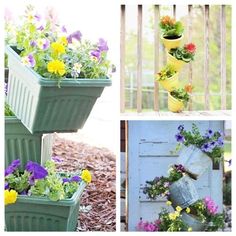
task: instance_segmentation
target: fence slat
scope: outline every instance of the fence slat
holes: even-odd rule
[[[205,101],[205,110],[209,110],[209,75],[208,77],[209,71],[209,5],[205,5],[204,8],[204,83]]]
[[[226,110],[226,20],[225,9],[225,5],[222,5],[220,10],[221,16],[220,24],[221,34],[221,108],[222,110]]]
[[[192,5],[188,5],[188,41],[191,42],[192,42]],[[189,83],[191,84],[193,83],[192,76],[193,75],[192,68],[192,63],[189,63]],[[189,105],[189,111],[193,110],[192,109],[192,101],[190,98]]]
[[[176,20],[176,5],[173,5],[173,16]]]
[[[155,52],[154,59],[154,72],[155,74],[159,72],[159,61],[160,53],[159,49],[160,41],[159,27],[160,11],[159,5],[155,5],[154,8],[154,54]],[[159,86],[158,81],[155,80],[154,85],[154,111],[158,111],[159,109]]]
[[[137,30],[138,28],[137,37],[137,111],[138,113],[142,112],[142,26],[143,10],[142,5],[138,5],[138,11]]]
[[[121,5],[121,16],[120,41],[120,109],[121,113],[124,113],[125,111],[125,31],[126,33],[125,26],[125,5]]]

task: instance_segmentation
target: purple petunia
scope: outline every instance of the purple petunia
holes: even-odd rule
[[[9,189],[9,183],[5,182],[5,190]]]
[[[32,40],[30,43],[30,45],[31,47],[35,47],[37,45],[36,41]]]
[[[13,173],[13,172],[17,170],[17,169],[20,165],[20,160],[18,159],[16,160],[15,160],[9,165],[5,171],[5,176],[6,176]]]
[[[63,183],[67,183],[68,182],[69,184],[70,180],[69,178],[64,178],[62,179]]]
[[[34,58],[32,54],[29,54],[28,56],[28,60],[31,67],[34,67],[36,63]]]
[[[100,38],[98,43],[97,46],[100,52],[104,51],[108,51],[109,49],[106,41],[102,38]]]
[[[78,41],[80,41],[82,36],[82,33],[79,31],[77,31],[73,33],[68,36],[67,39],[68,43],[72,43],[72,40],[75,39]]]
[[[178,165],[176,164],[173,166],[175,167],[177,171],[182,173],[185,172],[185,169],[183,165],[179,164]]]
[[[48,174],[47,170],[37,163],[35,162],[29,161],[26,165],[26,170],[31,173],[31,176],[29,178],[29,182],[31,185],[34,184],[35,179],[41,179],[45,178]]]
[[[44,26],[42,25],[40,25],[37,29],[37,30],[42,31],[44,30]]]
[[[206,143],[201,146],[201,150],[204,152],[212,152],[212,146],[208,143]]]
[[[36,16],[34,16],[37,21],[40,21],[41,19],[41,15],[37,14],[34,15]]]
[[[183,125],[179,125],[178,127],[178,131],[180,131],[180,132],[184,130],[184,126]]]
[[[204,199],[204,203],[208,211],[211,215],[215,215],[217,213],[218,209],[218,207],[213,200],[209,197],[205,197]]]
[[[217,143],[219,147],[223,147],[224,145],[224,139],[221,137],[220,136],[217,140]]]
[[[212,136],[214,135],[214,132],[210,129],[208,129],[205,135],[205,138],[209,139],[213,137]]]
[[[61,27],[61,31],[64,33],[67,33],[67,30],[65,26],[64,25]]]
[[[175,135],[175,137],[177,141],[178,142],[183,143],[185,140],[184,136],[179,133]]]

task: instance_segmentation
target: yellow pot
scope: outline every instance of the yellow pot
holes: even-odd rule
[[[174,70],[175,69],[178,73],[186,63],[187,62],[185,62],[181,60],[179,60],[172,56],[171,54],[167,53],[167,63],[173,66]]]
[[[170,95],[172,94],[168,93],[168,109],[172,112],[179,112],[183,111],[184,107],[184,103],[183,102],[178,100],[172,96]]]
[[[181,44],[182,38],[183,40],[183,34],[180,38],[176,39],[167,39],[162,36],[161,35],[161,39],[166,49],[169,51],[170,49],[179,47]]]
[[[164,88],[165,89],[169,92],[179,87],[179,73],[174,74],[172,77],[171,77],[165,80],[159,80],[159,82]]]

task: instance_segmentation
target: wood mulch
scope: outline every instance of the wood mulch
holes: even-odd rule
[[[71,141],[56,137],[53,149],[53,156],[58,156],[62,161],[56,165],[59,171],[74,171],[86,168],[92,173],[92,182],[87,187],[81,199],[81,209],[80,216],[78,220],[78,224],[77,231],[116,231],[116,188],[115,184],[116,178],[116,163],[115,156],[109,149],[94,147],[87,144]]]

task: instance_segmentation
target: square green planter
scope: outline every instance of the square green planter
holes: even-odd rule
[[[5,206],[5,222],[7,231],[75,231],[76,229],[79,213],[80,199],[86,185],[83,181],[81,183],[77,191],[71,199],[62,200],[57,202],[51,201],[45,197],[40,197],[18,196],[16,203],[11,205]]]
[[[105,86],[111,86],[111,79],[63,79],[60,84],[60,88],[58,88],[57,81],[47,79],[42,77],[30,68],[22,65],[20,57],[11,47],[7,46],[6,51],[8,58],[9,75],[8,82],[8,89],[7,102],[16,116],[18,117],[31,133],[42,132],[46,133],[55,132],[73,132],[83,127],[97,99],[103,91]]]
[[[39,134],[31,134],[25,126],[21,122],[20,120],[15,117],[5,117],[5,168],[14,160],[20,158],[21,162],[22,169],[29,160],[43,164],[47,160],[51,158],[52,152],[52,147],[54,139],[54,134],[49,134],[45,135]]]

